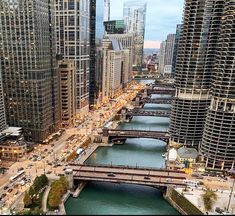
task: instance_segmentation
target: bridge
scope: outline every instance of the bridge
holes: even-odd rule
[[[155,104],[171,104],[172,100],[172,98],[151,98],[147,97],[149,98],[143,98],[139,99],[139,104],[141,104],[139,105],[148,103]]]
[[[104,137],[108,137],[108,141],[125,140],[128,138],[145,138],[158,139],[167,142],[169,141],[169,136],[168,132],[154,131],[136,130],[129,130],[113,129],[103,128],[103,135]]]
[[[155,87],[147,87],[147,88],[140,91],[140,93],[147,95],[145,96],[150,96],[152,94],[163,94],[174,95],[175,93],[175,89],[171,88],[163,88],[157,87],[159,88]]]
[[[159,111],[153,110],[146,110],[135,108],[134,109],[128,110],[126,112],[126,119],[129,119],[134,116],[147,116],[164,117],[170,117],[170,111],[163,111],[157,110]]]
[[[185,186],[184,180],[186,179],[187,175],[182,171],[176,171],[164,169],[149,168],[133,167],[128,166],[100,165],[90,165],[78,164],[72,163],[74,164],[69,164],[71,169],[73,170],[73,176],[74,180],[89,181],[98,181],[105,182],[120,183],[135,184],[156,187],[179,186]]]

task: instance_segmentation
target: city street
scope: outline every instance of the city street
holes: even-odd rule
[[[72,128],[66,129],[64,133],[55,141],[52,141],[50,144],[46,145],[39,144],[33,151],[29,153],[18,161],[13,164],[5,174],[0,176],[0,194],[5,194],[5,196],[1,201],[2,205],[4,204],[5,207],[10,207],[18,197],[28,189],[36,176],[39,176],[44,173],[48,175],[49,178],[55,179],[57,175],[63,171],[63,165],[65,165],[65,159],[70,155],[72,151],[76,151],[89,136],[97,134],[98,129],[101,129],[103,125],[111,119],[119,109],[133,99],[140,89],[144,88],[144,85],[136,84],[130,87],[132,90],[128,93],[124,93],[117,98],[111,102],[107,103],[99,109],[89,112],[82,123]],[[25,176],[27,176],[31,181],[21,186],[17,184],[20,180],[9,184],[9,178],[17,174],[19,168],[25,171]],[[8,188],[4,190],[4,188],[7,184]],[[9,192],[6,192],[10,189],[13,189]],[[60,164],[56,166],[55,164]]]

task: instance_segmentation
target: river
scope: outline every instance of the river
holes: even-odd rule
[[[179,214],[163,197],[161,192],[154,188],[150,187],[135,185],[121,184],[103,183],[91,182],[82,191],[78,198],[74,198],[70,197],[65,204],[66,212],[69,215],[73,214],[82,215],[103,215],[109,215],[113,214],[120,215],[151,215],[174,215]],[[163,141],[151,139],[142,139],[127,139],[124,144],[118,144],[111,147],[99,147],[89,158],[86,162],[88,164],[104,164],[123,165],[140,166],[161,168],[165,166],[164,160],[162,156],[166,149],[166,145]],[[166,131],[169,126],[169,118],[155,117],[134,117],[130,123],[122,123],[118,126],[123,129],[131,129]],[[165,104],[161,105],[151,104],[146,104],[144,109],[167,110],[171,107]],[[152,97],[160,97],[157,95],[152,95]]]

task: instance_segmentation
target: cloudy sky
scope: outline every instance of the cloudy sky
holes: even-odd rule
[[[147,3],[146,30],[145,28],[145,48],[159,48],[160,42],[166,39],[167,34],[171,33],[175,33],[176,24],[181,23],[182,19],[183,9],[184,0],[145,0]],[[123,2],[126,0],[111,0],[111,19],[122,19],[123,7]]]

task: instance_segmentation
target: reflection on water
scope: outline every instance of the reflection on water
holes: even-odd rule
[[[86,187],[81,193],[78,198],[72,198],[71,196],[65,204],[66,213],[70,215],[132,215],[179,215],[179,213],[162,198],[162,194],[157,189],[150,187],[134,185],[123,184],[101,183],[91,182]]]
[[[120,165],[124,165],[150,167],[162,168],[165,167],[164,160],[162,156],[166,149],[166,143],[162,141],[158,140],[150,139],[146,139],[140,138],[142,139],[127,139],[125,144],[121,144],[113,145],[113,147],[99,147],[94,154],[93,154],[86,160],[86,164],[107,164]]]
[[[165,201],[161,194],[157,189],[150,187],[135,185],[90,182],[82,191],[78,198],[74,198],[70,197],[65,204],[66,213],[70,215],[149,215],[180,215],[177,211]],[[164,160],[162,156],[166,149],[166,145],[163,141],[152,139],[141,139],[127,139],[124,144],[114,145],[111,147],[100,147],[90,156],[86,162],[86,164],[106,164],[121,165],[140,166],[161,168],[165,166]],[[169,126],[169,118],[155,117],[134,117],[130,123],[121,123],[118,127],[122,129],[166,131]],[[169,109],[169,105],[146,104],[144,108],[154,110],[154,109],[165,110]],[[143,80],[142,83],[151,83],[151,80]]]

